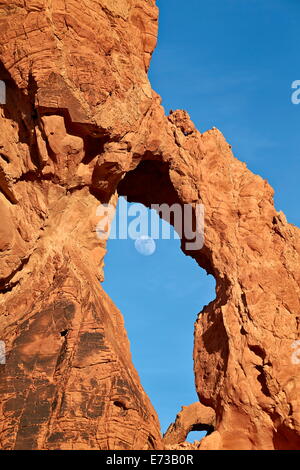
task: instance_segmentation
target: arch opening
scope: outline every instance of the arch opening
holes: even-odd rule
[[[129,239],[122,240],[110,239],[108,243],[108,253],[105,260],[105,275],[104,288],[124,315],[125,327],[129,337],[134,364],[140,376],[142,384],[159,416],[162,432],[166,431],[170,423],[182,405],[189,405],[199,399],[196,391],[193,367],[193,345],[194,323],[201,309],[215,298],[215,278],[208,276],[197,265],[197,253],[189,253],[190,257],[186,256],[183,243],[172,226],[175,220],[164,220],[164,214],[160,212],[157,216],[163,224],[171,225],[171,240],[156,240],[156,249],[153,256],[142,256],[136,249],[134,241]],[[133,170],[128,172],[118,185],[119,202],[126,197],[130,208],[136,205],[148,208],[147,213],[150,221],[152,204],[182,205],[169,177],[170,168],[169,164],[154,160],[144,160]],[[201,264],[208,267],[207,274],[212,274],[208,259],[204,252]],[[200,438],[211,430],[194,428],[190,432],[198,432]],[[140,236],[149,235],[141,230]]]
[[[172,183],[170,176],[170,172],[171,168],[169,162],[162,162],[156,159],[143,159],[134,170],[128,171],[118,185],[117,191],[119,196],[123,196],[127,198],[129,202],[142,203],[148,208],[156,204],[160,205],[165,204],[171,206],[175,204],[182,207],[182,213],[184,212],[183,208],[183,204],[178,195]],[[206,246],[203,246],[200,253],[198,249],[194,250],[186,250],[185,227],[185,221],[182,219],[182,235],[181,248],[184,253],[196,260],[199,266],[204,269],[207,273],[212,275],[217,279],[218,276],[213,267],[210,258],[210,254]],[[195,215],[193,211],[193,219],[191,222],[193,232],[195,229]],[[171,214],[169,219],[165,220],[174,226],[174,220]],[[163,213],[158,214],[163,218]]]

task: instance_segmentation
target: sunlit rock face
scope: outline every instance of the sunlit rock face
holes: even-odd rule
[[[299,337],[299,263],[300,243],[299,230],[286,222],[285,216],[274,209],[272,190],[266,181],[251,172],[233,156],[230,147],[216,128],[200,134],[184,111],[175,111],[166,117],[159,98],[152,90],[147,77],[150,59],[156,43],[158,13],[154,0],[72,0],[47,2],[43,0],[8,0],[0,5],[0,79],[6,83],[7,101],[1,106],[0,133],[0,340],[6,343],[6,364],[0,364],[0,448],[6,449],[164,449],[156,413],[142,387],[132,363],[122,316],[101,287],[106,242],[96,237],[98,204],[110,202],[115,205],[118,193],[147,206],[153,203],[203,204],[205,208],[205,241],[202,249],[187,252],[184,239],[181,248],[217,279],[216,299],[201,312],[195,325],[194,354],[195,381],[200,401],[214,414],[214,431],[201,442],[199,449],[300,449],[299,359],[296,348]]]

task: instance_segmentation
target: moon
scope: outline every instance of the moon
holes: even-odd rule
[[[141,236],[141,237],[135,240],[135,247],[136,249],[141,255],[148,256],[152,255],[155,251],[156,250],[156,246],[155,241],[151,238],[147,236]]]

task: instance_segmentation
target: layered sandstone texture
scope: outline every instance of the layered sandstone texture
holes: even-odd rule
[[[299,361],[295,360],[294,342],[299,339],[300,234],[297,228],[288,224],[283,214],[275,211],[272,190],[266,181],[250,172],[243,163],[234,158],[230,146],[216,128],[200,134],[184,111],[176,111],[166,116],[156,93],[150,88],[147,73],[157,37],[158,11],[154,0],[1,0],[0,5],[0,79],[6,83],[7,100],[0,110],[0,337],[6,346],[6,365],[0,365],[0,449],[160,449],[177,444],[163,443],[157,415],[142,387],[132,363],[122,316],[102,289],[105,241],[97,238],[98,206],[108,202],[116,205],[118,194],[148,205],[155,203],[190,204],[195,212],[197,203],[205,206],[205,242],[203,248],[189,252],[183,238],[181,249],[216,279],[216,298],[199,315],[195,325],[194,344],[194,364],[196,388],[205,413],[198,415],[198,408],[182,420],[184,431],[177,433],[179,448],[187,429],[206,425],[210,415],[210,434],[200,443],[200,449],[300,449]]]

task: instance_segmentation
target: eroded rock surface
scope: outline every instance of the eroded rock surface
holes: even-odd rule
[[[200,251],[187,252],[184,239],[181,248],[217,279],[216,298],[201,312],[195,325],[194,361],[196,387],[201,402],[215,411],[215,431],[204,439],[199,448],[239,449],[300,449],[299,363],[292,359],[294,341],[299,339],[300,236],[298,228],[288,224],[283,214],[274,209],[272,188],[232,155],[231,148],[216,128],[200,134],[184,111],[176,111],[165,117],[160,99],[148,83],[147,72],[157,36],[157,10],[154,0],[55,0],[50,3],[45,0],[8,0],[0,3],[0,79],[6,82],[7,103],[1,107],[0,134],[0,290],[0,339],[6,343],[7,363],[1,366],[0,445],[1,449],[147,449],[164,447],[156,414],[140,383],[132,363],[122,316],[101,288],[105,243],[95,236],[98,203],[116,202],[118,193],[146,205],[157,203],[203,204],[205,208],[205,245]]]

